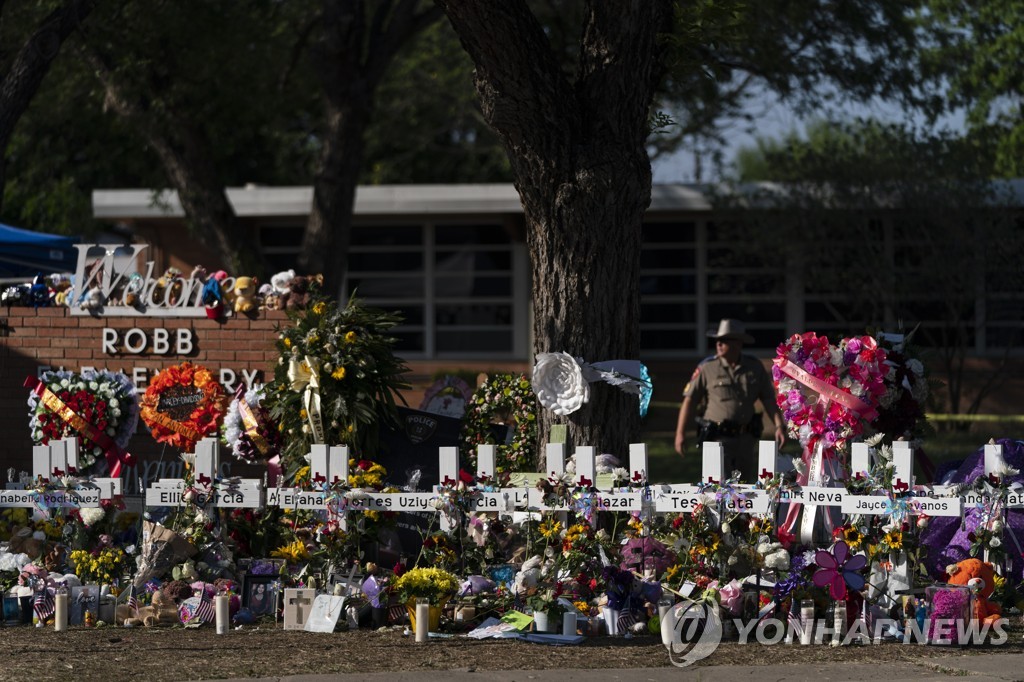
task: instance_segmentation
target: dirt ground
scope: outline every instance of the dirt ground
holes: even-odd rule
[[[327,634],[287,631],[266,625],[248,626],[218,637],[213,628],[74,628],[59,634],[50,628],[8,627],[0,631],[3,641],[0,657],[0,678],[12,680],[96,682],[144,681],[149,682],[276,676],[307,673],[318,674],[421,670],[426,671],[585,668],[642,668],[670,666],[667,651],[656,636],[588,638],[582,645],[557,647],[511,640],[474,640],[459,636],[417,644],[399,629],[379,632],[364,630]],[[1024,653],[1023,629],[1015,625],[1003,646],[952,648],[897,644],[832,648],[825,646],[761,645],[726,642],[700,665],[760,665],[830,661],[872,662],[907,661],[939,673],[944,670],[943,661],[951,657],[1017,652]]]

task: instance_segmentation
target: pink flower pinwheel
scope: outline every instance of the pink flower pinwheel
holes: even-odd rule
[[[816,553],[815,561],[819,568],[813,576],[813,581],[816,586],[823,587],[828,586],[830,590],[830,596],[835,600],[842,600],[846,598],[847,592],[847,587],[856,591],[861,590],[865,584],[865,579],[858,572],[866,566],[867,561],[865,556],[861,555],[850,556],[848,544],[841,540],[835,544],[831,553],[825,550],[820,550]]]

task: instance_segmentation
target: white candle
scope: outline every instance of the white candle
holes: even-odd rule
[[[663,645],[668,646],[672,645],[673,627],[675,622],[670,613],[674,605],[674,599],[667,597],[663,597],[658,603],[658,608],[661,638]]]
[[[834,623],[833,627],[834,631],[834,641],[837,641],[841,644],[845,635],[847,615],[845,604],[837,603],[834,608]]]
[[[803,631],[801,634],[801,645],[809,645],[813,641],[814,619],[814,606],[813,601],[807,600],[801,601],[801,620]]]
[[[576,636],[577,620],[577,615],[573,612],[567,612],[563,614],[562,633],[563,636]]]
[[[429,601],[425,599],[418,599],[416,603],[416,617],[415,640],[418,643],[422,643],[427,642],[429,630]]]
[[[68,626],[68,594],[59,592],[55,596],[55,631],[59,632],[66,631]]]
[[[220,635],[228,633],[230,619],[229,612],[229,595],[216,595],[215,600],[216,634]]]
[[[608,635],[613,636],[618,634],[618,621],[620,613],[618,609],[613,609],[609,607],[602,607],[602,612],[604,617],[607,633]]]

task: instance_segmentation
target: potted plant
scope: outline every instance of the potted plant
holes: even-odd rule
[[[415,630],[416,599],[426,599],[429,603],[430,630],[435,630],[439,627],[441,613],[444,606],[458,591],[460,584],[458,578],[448,571],[434,567],[415,567],[405,572],[392,583],[392,591],[397,594],[400,601],[406,605],[410,618],[412,629]]]
[[[562,585],[559,581],[552,587],[536,589],[527,596],[526,603],[533,611],[535,631],[540,632],[550,632],[560,629],[563,616],[567,609],[558,601],[562,591]]]

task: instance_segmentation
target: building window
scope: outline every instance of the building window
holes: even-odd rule
[[[354,226],[346,290],[355,292],[367,305],[400,311],[406,319],[394,332],[400,340],[398,350],[410,357],[515,357],[525,353],[525,305],[517,305],[516,296],[524,296],[528,282],[524,281],[525,248],[514,243],[500,224],[447,224],[369,225]]]

